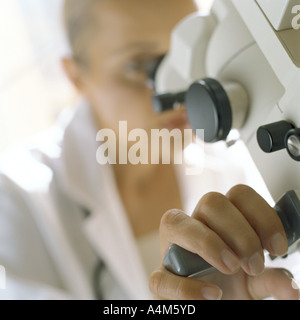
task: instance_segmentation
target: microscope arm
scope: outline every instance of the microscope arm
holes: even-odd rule
[[[232,128],[238,129],[241,138],[247,147],[273,198],[277,199],[284,195],[275,207],[286,229],[290,246],[299,236],[299,192],[286,190],[300,190],[300,111],[300,30],[294,30],[288,22],[291,17],[290,9],[297,0],[283,0],[266,7],[267,0],[216,0],[209,15],[194,14],[184,19],[173,32],[170,52],[158,71],[156,83],[158,105],[157,112],[161,112],[173,107],[176,102],[185,103],[189,120],[194,129],[204,129],[204,142],[224,141]],[[170,248],[164,262],[166,267],[176,273],[189,276],[194,273],[198,273],[203,265],[204,272],[214,270],[203,259],[175,245]],[[287,226],[291,226],[293,232],[289,231]],[[280,205],[286,209],[280,210]]]

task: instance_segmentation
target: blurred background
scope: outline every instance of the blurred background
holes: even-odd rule
[[[70,109],[74,107],[79,97],[64,74],[60,62],[61,57],[68,51],[62,24],[62,8],[63,0],[0,0],[0,155],[7,148],[16,143],[20,143],[39,132],[50,127],[54,122],[62,109]],[[246,150],[245,146],[239,144],[235,150],[231,148],[235,154],[234,159],[247,168],[249,184],[256,186],[258,191],[267,199],[270,204],[274,203],[270,197]],[[203,12],[209,10],[214,0],[195,0]],[[300,268],[296,262],[293,271],[295,276],[297,276],[300,284]],[[283,260],[276,261],[279,267]]]
[[[78,97],[75,91],[65,76],[60,63],[61,56],[66,53],[67,48],[62,23],[61,11],[63,0],[0,0],[0,153],[13,143],[18,143],[42,130],[51,126],[62,108],[70,108],[75,105]],[[196,0],[203,10],[208,10],[214,0]]]

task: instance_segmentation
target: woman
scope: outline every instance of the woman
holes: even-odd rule
[[[178,128],[182,130],[188,126],[184,107],[158,115],[153,112],[151,104],[152,89],[149,80],[149,65],[168,51],[171,30],[186,15],[197,10],[192,0],[65,0],[65,21],[72,54],[63,60],[64,67],[70,79],[85,99],[56,142],[51,135],[43,138],[41,146],[37,145],[16,154],[4,161],[1,179],[1,262],[7,270],[7,288],[2,297],[25,298],[71,298],[138,299],[151,297],[147,283],[150,276],[150,291],[154,297],[170,299],[259,299],[272,295],[278,298],[299,299],[298,290],[293,289],[289,274],[283,270],[264,270],[262,246],[275,255],[284,255],[287,249],[287,243],[282,225],[272,210],[261,197],[248,187],[236,186],[225,197],[219,193],[207,193],[200,201],[191,217],[182,212],[194,207],[205,189],[223,191],[242,179],[233,177],[230,165],[224,167],[223,175],[216,170],[206,171],[199,177],[186,178],[172,165],[144,165],[118,164],[111,166],[97,164],[95,157],[98,145],[95,141],[97,131],[102,128],[111,129],[118,137],[120,121],[127,121],[127,129],[143,128],[148,134],[151,129]],[[160,225],[160,248],[163,256],[171,243],[176,243],[202,256],[220,271],[205,279],[180,278],[170,273],[160,265],[158,234]],[[21,165],[12,166],[11,159],[22,159],[21,176],[14,171]]]

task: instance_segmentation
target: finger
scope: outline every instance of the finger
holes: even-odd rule
[[[242,185],[238,185],[231,189],[227,194],[227,196],[230,200],[239,210],[245,217],[258,235],[262,243],[263,247],[273,255],[278,255],[280,256],[285,255],[288,249],[288,243],[283,226],[275,210],[260,196],[250,187]]]
[[[202,222],[216,233],[232,250],[242,261],[241,267],[250,275],[257,275],[264,271],[264,256],[261,242],[255,231],[239,210],[230,202],[228,198],[221,194],[212,192],[205,195],[199,202],[193,214],[194,218]]]
[[[176,244],[185,249],[200,256],[209,263],[221,272],[225,274],[231,274],[237,272],[240,267],[240,260],[225,242],[212,230],[200,221],[188,216],[183,212],[179,210],[170,210],[164,214],[161,220],[160,231],[163,257],[171,244]]]
[[[266,269],[264,273],[256,277],[249,277],[248,282],[248,289],[250,294],[253,298],[258,300],[264,299],[270,297],[281,300],[299,300],[299,290],[296,284],[293,280],[289,272],[283,269]]]
[[[151,292],[155,298],[160,299],[183,300],[220,300],[222,296],[222,292],[220,288],[215,285],[207,283],[197,279],[188,278],[176,276],[169,272],[162,267],[150,275],[149,287]]]

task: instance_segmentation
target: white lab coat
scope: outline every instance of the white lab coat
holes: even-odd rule
[[[0,290],[0,299],[96,299],[93,281],[99,282],[104,299],[151,299],[148,282],[141,259],[116,186],[112,168],[108,165],[102,166],[96,162],[96,152],[98,145],[96,141],[96,130],[88,104],[81,104],[65,126],[58,126],[34,139],[25,146],[12,149],[1,159],[0,193],[0,264],[6,268],[6,290]],[[202,194],[211,190],[226,192],[231,185],[244,182],[244,177],[240,169],[226,159],[219,160],[209,155],[209,169],[199,176],[185,176],[182,170],[177,170],[186,211],[190,213]],[[104,261],[106,267],[102,271],[100,277],[95,280],[92,275],[99,260]]]

